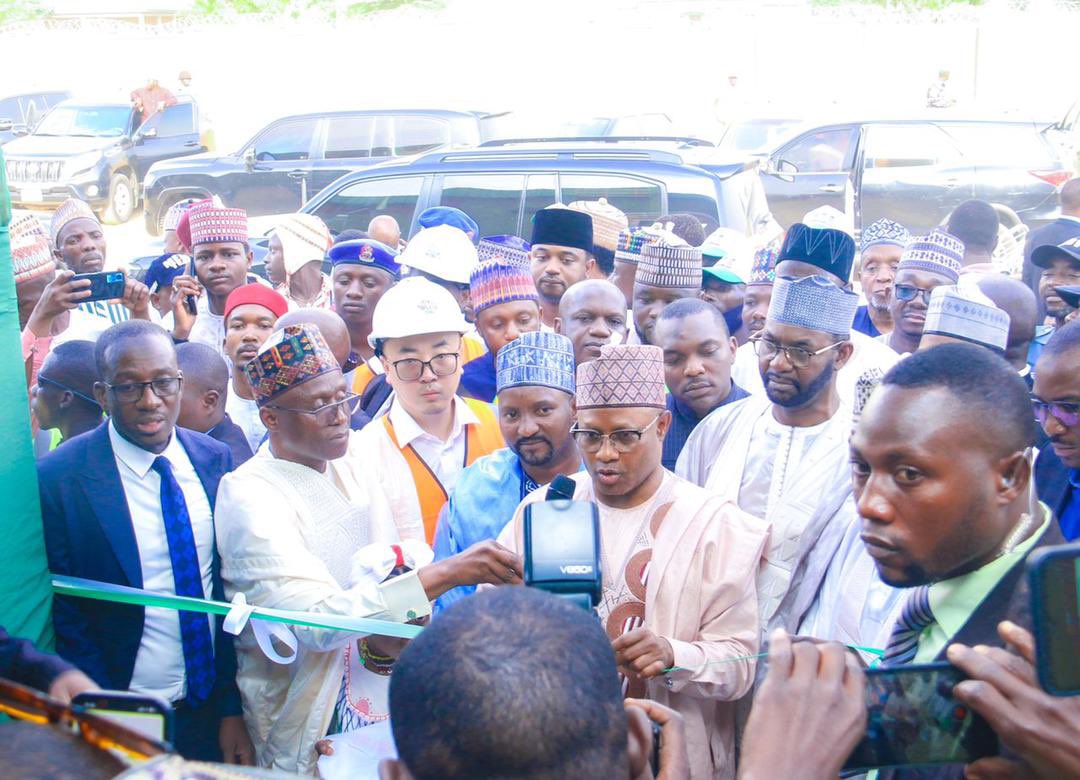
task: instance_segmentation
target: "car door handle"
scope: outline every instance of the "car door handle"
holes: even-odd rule
[[[826,184],[819,187],[819,191],[827,193],[842,193],[844,190],[844,186],[840,184]]]
[[[200,145],[198,140],[192,140],[194,141],[189,141],[184,143],[185,148],[186,147],[196,147]]]
[[[308,172],[303,170],[294,170],[287,173],[287,175],[291,178],[295,180],[300,180],[306,178]]]

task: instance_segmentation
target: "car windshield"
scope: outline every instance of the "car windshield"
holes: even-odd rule
[[[726,149],[750,153],[767,153],[789,137],[794,129],[798,127],[800,123],[794,120],[753,120],[732,125],[723,136],[720,146]]]
[[[110,106],[90,107],[60,106],[48,113],[36,130],[34,135],[101,137],[122,136],[126,130],[130,115],[130,109],[125,106]]]

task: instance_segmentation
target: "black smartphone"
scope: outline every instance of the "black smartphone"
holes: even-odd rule
[[[197,313],[197,300],[195,295],[187,295],[184,304],[188,313],[194,317]],[[188,275],[195,278],[196,276],[194,256],[189,257],[188,271]]]
[[[171,743],[173,738],[174,714],[172,707],[168,702],[157,696],[121,691],[102,690],[80,693],[73,698],[72,705],[116,723],[152,740]]]
[[[126,277],[124,271],[104,271],[100,272],[74,275],[72,280],[91,280],[90,296],[79,301],[80,303],[97,301],[118,299],[123,297],[125,289]]]
[[[1080,695],[1080,592],[1080,543],[1039,549],[1030,555],[1027,564],[1031,595],[1031,604],[1036,651],[1036,666],[1039,683],[1046,692],[1058,696]]]
[[[866,670],[865,674],[867,683],[865,695],[868,709],[867,732],[845,763],[844,770],[865,770],[873,768],[897,766],[924,766],[970,762],[999,753],[997,736],[983,719],[953,696],[953,687],[965,677],[961,671],[948,663],[931,663]]]

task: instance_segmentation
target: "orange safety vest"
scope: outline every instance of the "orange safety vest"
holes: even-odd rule
[[[410,444],[402,448],[396,437],[389,415],[384,415],[381,420],[391,440],[400,451],[410,470],[420,506],[427,544],[433,544],[437,522],[441,511],[448,499],[448,494],[436,475]],[[466,434],[464,466],[469,466],[477,459],[503,447],[504,441],[491,405],[471,399],[463,399],[459,397],[456,401],[466,403],[473,411],[479,420],[479,424],[471,423],[466,425]]]

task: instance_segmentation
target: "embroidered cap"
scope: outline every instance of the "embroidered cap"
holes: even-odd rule
[[[895,246],[903,248],[910,240],[911,236],[908,230],[898,223],[886,218],[881,218],[862,230],[861,239],[861,251],[865,252],[869,248],[876,246]]]
[[[606,407],[640,407],[665,408],[665,381],[662,349],[652,345],[602,345],[598,358],[578,365],[576,379],[576,405],[579,410]]]
[[[570,339],[558,333],[537,331],[525,333],[499,350],[496,356],[496,379],[497,393],[508,388],[523,386],[543,386],[561,390],[573,395],[575,391],[575,359],[573,345]]]
[[[9,236],[15,284],[21,284],[52,273],[56,267],[54,255],[49,240],[39,220],[33,214],[26,214],[13,220],[9,226]]]
[[[659,236],[644,247],[634,283],[652,287],[697,290],[701,288],[703,255],[700,248],[692,247],[669,233],[665,236]]]
[[[183,214],[200,201],[190,198],[178,202],[174,204],[167,210],[163,220],[163,230],[168,231],[170,230],[175,231]]]
[[[310,262],[322,261],[332,244],[332,238],[326,225],[321,219],[313,215],[304,213],[296,213],[288,215],[274,227],[274,233],[282,244],[284,266],[287,277],[294,274]]]
[[[803,278],[778,277],[775,281],[766,320],[827,333],[843,335],[849,334],[853,323],[859,299],[857,294],[838,286],[828,278],[821,276],[812,276]]]
[[[278,395],[320,375],[341,369],[318,327],[312,323],[288,326],[272,334],[255,357],[244,366],[243,370],[255,394],[257,403],[261,407]]]
[[[85,201],[74,198],[68,198],[57,208],[52,217],[50,225],[51,242],[53,247],[58,247],[60,233],[65,226],[76,219],[90,219],[100,227],[100,221],[89,205]]]
[[[965,249],[962,241],[941,230],[934,230],[930,234],[912,239],[905,247],[897,268],[898,272],[908,269],[925,271],[938,274],[946,278],[953,284],[957,283]]]
[[[539,303],[539,298],[530,270],[524,265],[499,258],[482,262],[472,273],[470,281],[470,299],[474,312],[478,314],[486,308],[503,303],[520,300],[529,300]]]
[[[492,259],[501,258],[511,262],[519,263],[529,266],[531,245],[523,239],[515,235],[502,234],[482,237],[479,242],[477,248],[478,257],[481,262]]]
[[[249,237],[246,211],[238,208],[224,208],[210,204],[201,206],[195,205],[182,216],[177,232],[179,237],[186,218],[190,237],[190,247],[210,243],[247,243]]]
[[[976,287],[961,285],[957,286],[938,286],[932,290],[925,318],[923,333],[947,336],[982,345],[1003,353],[1007,347],[1010,318],[1008,313],[998,307]]]
[[[625,213],[608,203],[607,199],[602,197],[595,201],[576,201],[569,204],[567,208],[587,214],[592,219],[593,245],[614,252],[617,248],[617,243],[620,232],[628,227],[628,219]]]
[[[804,262],[815,266],[838,277],[846,283],[850,279],[851,271],[854,261],[855,248],[854,239],[846,232],[833,228],[814,228],[802,223],[794,223],[789,230],[777,258],[777,264],[790,260]]]
[[[656,232],[648,228],[630,228],[620,231],[613,258],[618,262],[623,262],[638,266],[644,246],[656,239]]]
[[[775,268],[778,257],[778,247],[774,244],[765,247],[755,252],[749,278],[748,285],[771,285],[775,282],[776,276]]]

